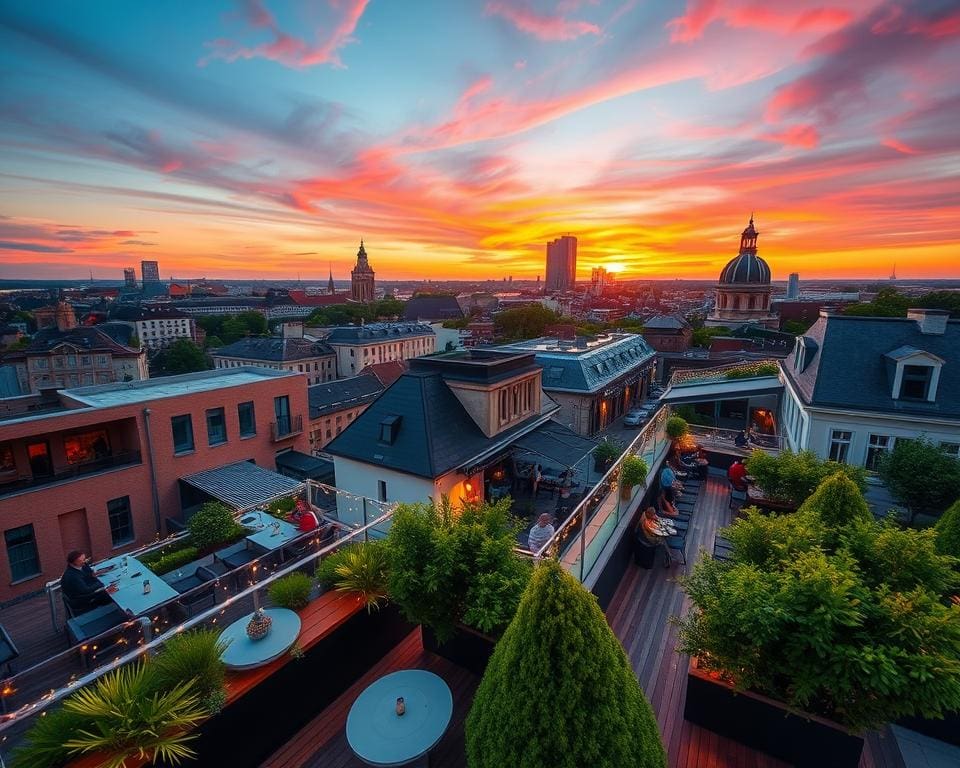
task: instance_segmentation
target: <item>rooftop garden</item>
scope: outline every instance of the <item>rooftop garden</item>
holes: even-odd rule
[[[866,489],[866,474],[863,468],[821,459],[810,451],[793,452],[787,449],[774,456],[761,450],[754,450],[745,461],[746,468],[753,481],[769,499],[796,507],[803,503],[825,479],[839,472],[851,480],[861,493]]]

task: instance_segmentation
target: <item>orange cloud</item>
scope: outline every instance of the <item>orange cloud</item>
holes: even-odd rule
[[[602,32],[596,24],[583,21],[569,20],[560,15],[551,15],[539,14],[523,4],[518,4],[497,0],[486,3],[485,14],[503,18],[510,22],[516,29],[543,41],[565,41],[574,40],[584,35],[598,35]]]

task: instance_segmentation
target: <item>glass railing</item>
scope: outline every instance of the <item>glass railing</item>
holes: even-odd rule
[[[108,671],[137,660],[145,653],[155,654],[172,637],[188,629],[199,627],[221,629],[261,607],[272,607],[267,589],[277,580],[295,571],[313,574],[321,560],[347,544],[383,537],[388,529],[395,506],[368,500],[371,517],[366,525],[354,528],[338,525],[335,538],[321,538],[321,529],[308,533],[235,568],[220,569],[211,580],[199,580],[196,585],[157,605],[141,616],[131,616],[78,642],[73,632],[52,633],[47,622],[36,622],[39,642],[52,649],[47,657],[21,669],[3,681],[0,693],[3,713],[0,717],[0,766],[38,716],[81,686],[92,684]],[[172,571],[163,578],[168,585],[178,577]],[[313,596],[319,595],[315,582]]]
[[[690,435],[706,450],[728,451],[733,448],[739,451],[758,448],[770,453],[778,453],[786,448],[784,436],[775,434],[752,433],[744,446],[737,445],[738,436],[742,434],[741,430],[695,425],[688,425]]]
[[[624,516],[631,512],[633,503],[644,491],[646,485],[633,487],[628,494],[621,490],[619,480],[624,459],[632,455],[641,457],[649,468],[647,485],[655,478],[663,459],[668,453],[671,442],[664,430],[669,411],[668,407],[661,407],[613,465],[607,470],[571,513],[560,523],[552,538],[537,552],[523,549],[517,550],[530,557],[556,557],[581,583],[587,579]]]

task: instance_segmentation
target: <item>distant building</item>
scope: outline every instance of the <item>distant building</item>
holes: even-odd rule
[[[33,313],[38,330],[49,328],[59,328],[63,330],[76,327],[77,321],[75,312],[71,304],[61,298],[56,305],[45,306],[36,308]]]
[[[671,315],[658,315],[646,321],[642,334],[652,348],[659,352],[683,353],[690,348],[692,337],[692,329],[689,323],[683,318]]]
[[[591,287],[590,291],[592,295],[597,296],[603,295],[604,291],[608,286],[613,284],[613,277],[604,267],[596,267],[591,270]]]
[[[362,326],[349,326],[333,328],[325,341],[335,350],[338,370],[342,377],[354,376],[370,364],[406,360],[434,353],[436,349],[436,336],[430,326],[417,323],[375,323]]]
[[[130,267],[123,270],[124,280],[124,287],[128,289],[136,289],[137,285],[135,268]]]
[[[285,323],[282,337],[248,337],[212,351],[211,355],[216,369],[257,366],[306,374],[308,384],[317,384],[336,379],[338,370],[335,351],[325,342],[311,341],[303,338],[303,323]]]
[[[196,322],[193,318],[171,306],[160,305],[156,306],[147,304],[142,306],[119,306],[113,313],[113,321],[131,325],[142,346],[148,350],[158,350],[166,347],[178,339],[184,338],[196,342],[197,338]]]
[[[742,233],[739,254],[727,264],[721,272],[716,291],[715,307],[704,323],[712,327],[737,327],[748,323],[776,329],[780,321],[771,310],[771,274],[768,264],[757,255],[758,232],[751,217],[748,226]]]
[[[415,296],[405,303],[403,319],[408,321],[419,322],[426,322],[461,319],[464,315],[456,297],[448,295],[421,295]]]
[[[375,273],[369,263],[362,239],[357,255],[357,262],[351,273],[351,295],[354,300],[360,302],[372,302],[375,298]]]
[[[800,297],[799,277],[799,273],[790,273],[788,280],[788,286],[786,296],[786,300],[794,300]]]
[[[384,390],[384,384],[374,375],[359,375],[354,377],[308,386],[309,417],[309,440],[311,452],[318,453],[334,438],[353,422]]]
[[[375,376],[385,389],[395,382],[409,367],[408,361],[391,361],[366,366],[359,375]]]
[[[160,281],[159,265],[157,261],[141,261],[141,271],[142,281],[145,283],[155,283]]]
[[[554,240],[547,244],[546,257],[546,276],[544,290],[548,292],[572,290],[575,286],[576,280],[577,237],[569,236],[564,236]]]
[[[571,342],[546,337],[504,345],[496,349],[516,354],[535,353],[537,363],[543,368],[542,387],[562,408],[554,418],[581,435],[594,435],[628,410],[635,401],[643,399],[655,372],[655,352],[639,334],[613,333],[592,338],[580,337]]]

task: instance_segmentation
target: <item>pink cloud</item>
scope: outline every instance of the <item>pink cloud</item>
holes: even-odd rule
[[[787,146],[809,149],[815,148],[819,145],[820,136],[815,126],[808,124],[790,126],[782,130],[765,133],[758,137],[764,140],[781,143]]]
[[[485,10],[486,15],[498,16],[510,22],[517,30],[543,41],[565,41],[574,40],[584,35],[598,35],[602,32],[597,25],[586,21],[570,20],[561,15],[550,15],[540,14],[525,6],[495,0],[487,3]]]
[[[887,138],[881,142],[883,145],[895,150],[901,154],[910,155],[916,155],[920,154],[920,150],[910,146],[905,143],[894,138]]]
[[[336,11],[337,19],[332,29],[316,43],[283,32],[273,15],[260,0],[246,0],[240,17],[253,29],[266,30],[273,36],[272,40],[252,47],[244,46],[231,39],[221,38],[206,43],[211,52],[198,62],[203,66],[215,59],[231,62],[260,58],[271,60],[292,68],[300,69],[325,64],[342,67],[339,50],[348,44],[355,41],[354,32],[370,0],[330,0],[331,7]]]
[[[746,28],[786,34],[811,31],[818,32],[829,32],[843,27],[854,19],[854,11],[844,7],[818,7],[803,8],[803,2],[792,3],[785,9],[766,2],[738,2],[734,0],[689,0],[685,14],[670,21],[667,26],[671,31],[671,42],[690,42],[703,36],[705,29],[714,22],[719,21],[732,28]]]

